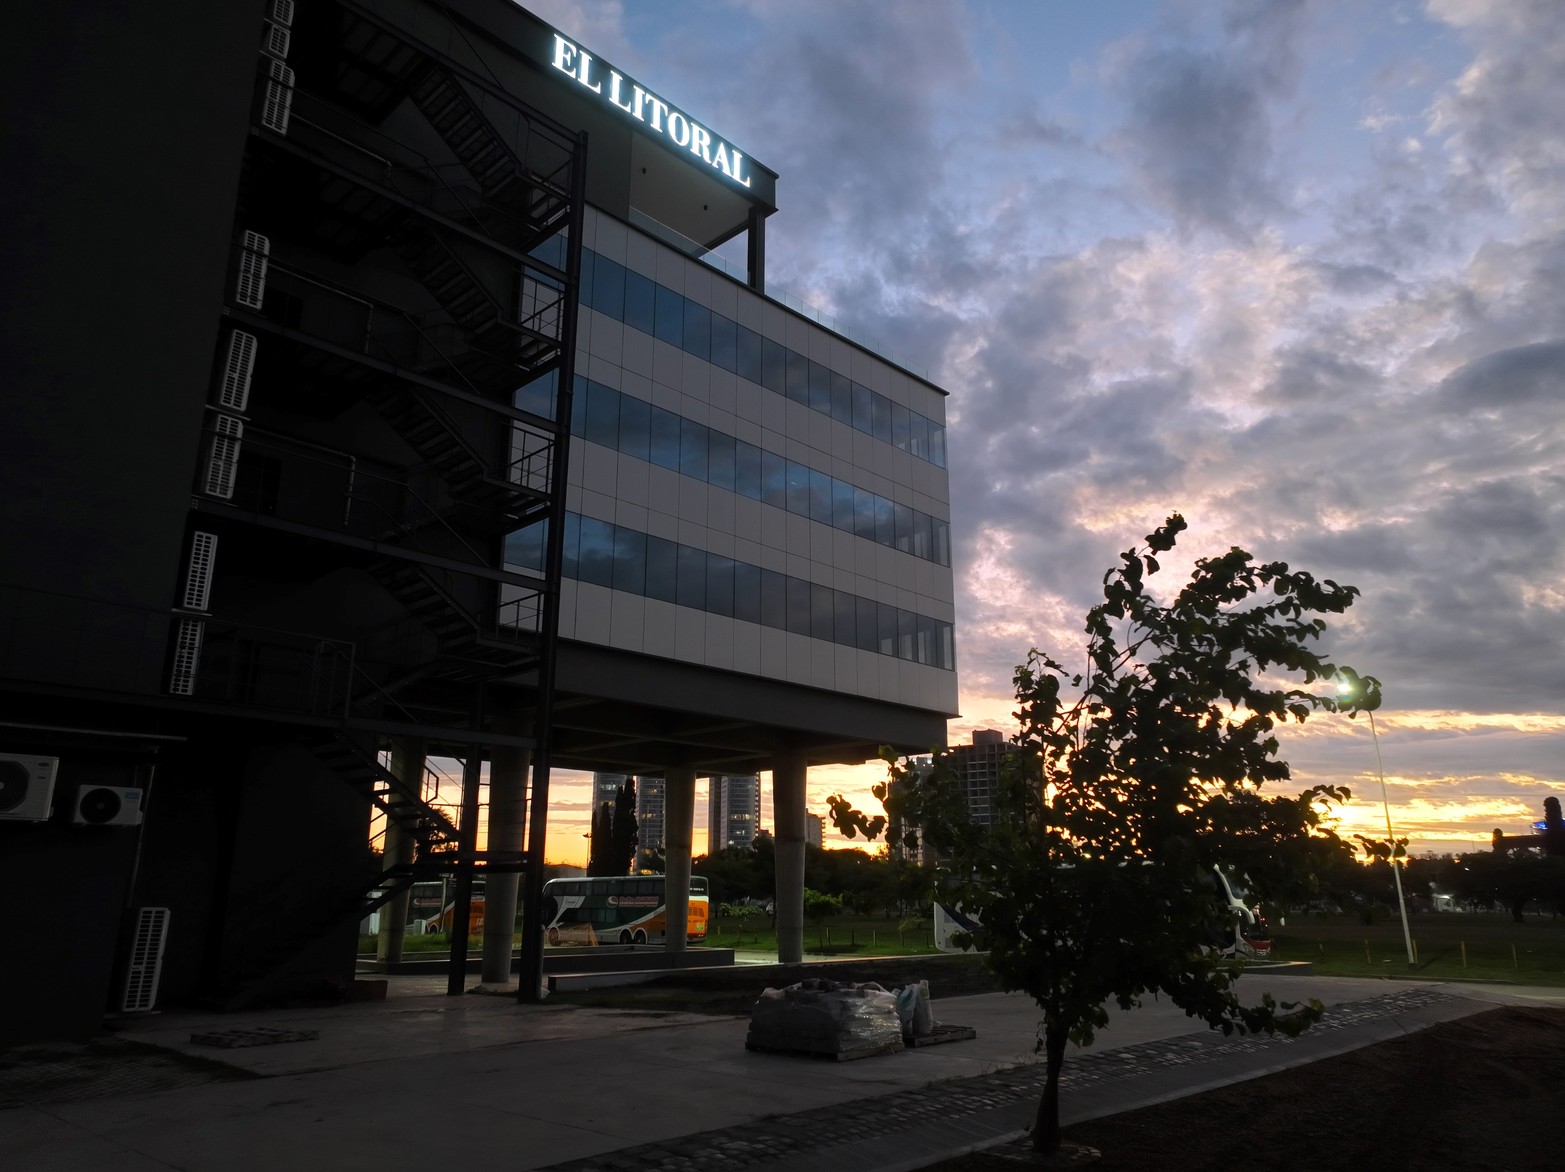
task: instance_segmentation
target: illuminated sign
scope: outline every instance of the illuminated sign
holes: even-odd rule
[[[603,100],[611,104],[746,189],[751,188],[751,177],[744,174],[745,155],[687,115],[612,68],[604,76],[601,62],[561,35],[555,32],[552,65]]]

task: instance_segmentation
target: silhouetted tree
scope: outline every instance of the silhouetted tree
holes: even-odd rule
[[[1212,866],[1237,860],[1247,866],[1317,830],[1321,804],[1346,799],[1346,790],[1321,786],[1283,803],[1254,800],[1256,786],[1289,778],[1273,729],[1290,717],[1302,722],[1313,710],[1371,709],[1379,703],[1378,682],[1327,662],[1307,646],[1326,629],[1318,614],[1345,612],[1358,592],[1275,563],[1257,565],[1243,549],[1198,561],[1189,581],[1166,606],[1154,600],[1145,584],[1186,523],[1176,514],[1104,576],[1104,601],[1087,614],[1088,664],[1079,674],[1035,650],[1015,673],[1020,745],[998,782],[993,826],[974,824],[958,777],[942,754],[927,771],[889,757],[893,782],[875,788],[887,814],[867,817],[839,796],[831,799],[833,820],[846,836],[881,833],[888,823],[912,828],[939,852],[938,880],[951,899],[980,917],[990,949],[987,960],[1005,988],[1025,990],[1042,1008],[1046,1081],[1032,1135],[1033,1147],[1049,1154],[1059,1149],[1059,1077],[1068,1041],[1086,1045],[1108,1021],[1108,1001],[1129,1009],[1148,992],[1160,993],[1215,1029],[1295,1034],[1322,1016],[1322,1005],[1241,1004],[1234,987],[1240,966],[1199,945],[1229,924],[1213,893]],[[1358,686],[1351,701],[1281,685],[1280,680],[1320,683],[1340,674]]]
[[[633,869],[639,837],[639,827],[636,812],[636,793],[634,779],[627,779],[618,789],[612,813],[612,823],[610,831],[610,854],[606,862],[609,869],[604,874],[629,875]]]

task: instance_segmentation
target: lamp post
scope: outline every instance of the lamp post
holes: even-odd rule
[[[1391,856],[1389,860],[1393,874],[1408,964],[1415,965],[1415,960],[1400,869],[1396,857],[1395,836],[1389,808],[1389,800],[1373,709],[1378,706],[1378,684],[1372,696],[1363,682],[1367,677],[1354,677],[1338,683],[1339,693],[1359,701],[1374,701],[1364,706],[1369,719],[1374,749]]]
[[[1389,802],[1376,726],[1373,711],[1368,712],[1377,765],[1377,774],[1379,779],[1388,835],[1392,850],[1391,864],[1397,896],[1407,958],[1409,965],[1415,964],[1415,960],[1402,881],[1400,877],[1401,871],[1395,856],[1395,838],[1389,808]]]

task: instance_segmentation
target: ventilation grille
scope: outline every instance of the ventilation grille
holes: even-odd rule
[[[170,909],[165,907],[145,907],[138,910],[122,1005],[122,1012],[149,1012],[155,1004],[168,932]]]
[[[241,414],[246,411],[250,389],[257,342],[257,338],[248,332],[235,329],[230,334],[221,387],[218,398],[218,406]]]
[[[261,117],[262,124],[267,128],[281,135],[287,135],[294,85],[294,71],[280,60],[267,60],[268,75],[265,81]]]
[[[261,309],[264,300],[270,245],[269,238],[260,234],[247,230],[243,233],[239,263],[239,270],[235,299],[238,304],[255,309]]]
[[[180,619],[177,624],[170,672],[169,691],[172,695],[188,696],[193,694],[200,656],[205,623],[195,619]]]
[[[206,613],[208,607],[211,582],[215,566],[215,552],[218,539],[217,535],[201,531],[193,532],[184,592],[180,605],[182,609]]]
[[[262,52],[279,61],[286,59],[291,44],[291,32],[286,26],[275,23],[267,23],[261,47]]]
[[[202,491],[211,496],[226,500],[232,499],[243,430],[243,422],[234,416],[218,415],[214,420],[213,433],[210,438]]]

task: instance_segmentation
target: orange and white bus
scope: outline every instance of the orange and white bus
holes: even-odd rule
[[[551,879],[544,885],[543,912],[546,942],[552,946],[662,943],[666,937],[665,876],[659,875]],[[709,904],[707,880],[702,876],[691,876],[690,885],[687,939],[693,943],[706,939]]]

